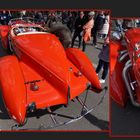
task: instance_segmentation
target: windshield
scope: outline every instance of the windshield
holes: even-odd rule
[[[45,30],[43,28],[37,27],[28,26],[22,27],[23,26],[19,27],[21,26],[14,28],[13,31],[15,35],[17,35],[26,33],[30,33],[37,32],[35,33],[39,32],[37,33],[41,32],[45,32]]]

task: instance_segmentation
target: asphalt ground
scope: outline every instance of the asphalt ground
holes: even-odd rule
[[[140,135],[140,108],[137,108],[133,106],[132,105],[129,100],[128,102],[124,108],[121,107],[113,101],[111,101],[111,112],[110,110],[111,114],[111,135],[115,136],[116,135]]]
[[[97,94],[91,91],[89,91],[88,96],[88,98],[86,102],[89,108],[91,108],[94,106],[96,106],[93,111],[85,116],[81,119],[75,122],[65,125],[60,126],[55,128],[50,129],[53,130],[101,130],[108,130],[109,114],[109,94],[107,89],[107,92],[101,104],[97,105],[101,99],[104,93],[104,91],[99,94]],[[38,129],[42,123],[45,127],[47,127],[53,124],[49,114],[44,110],[42,111],[38,111],[38,113],[28,114],[27,121],[27,122],[24,127],[21,128],[23,129],[32,129],[30,130]],[[8,117],[7,112],[3,104],[2,98],[2,94],[0,91],[0,129],[3,130],[11,130],[11,127],[15,125],[14,121]],[[74,116],[71,114],[77,114],[77,112],[80,116],[81,106],[77,100],[73,100],[75,102],[71,101],[68,107],[60,106],[53,108],[54,112],[55,112],[71,116]],[[92,44],[92,39],[90,43],[89,41],[86,48],[86,52],[85,52],[92,62],[96,69],[98,62],[98,55],[102,47],[102,43],[98,43],[98,48],[95,48]],[[64,117],[56,117],[57,121],[62,122],[68,120],[70,120]],[[3,51],[1,43],[0,46],[0,57],[7,55],[4,51]],[[104,86],[108,86],[108,78],[107,76],[106,83],[102,85]],[[75,46],[73,47],[77,47],[79,41],[75,41]],[[82,99],[84,98],[85,94],[84,92],[80,97]],[[102,71],[101,71],[99,75],[99,77],[101,77]],[[98,39],[99,42],[102,42],[102,40]]]

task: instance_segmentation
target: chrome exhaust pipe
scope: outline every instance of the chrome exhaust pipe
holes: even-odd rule
[[[127,51],[126,53],[125,53],[121,56],[120,56],[118,61],[121,62],[129,55]]]
[[[126,87],[128,91],[128,95],[129,94],[132,105],[134,105],[136,107],[140,107],[140,104],[135,101],[131,88],[130,84],[129,84],[127,76],[129,75],[127,75],[128,73],[128,72],[132,66],[133,65],[129,62],[128,64],[127,62],[129,61],[126,62],[127,64],[124,68],[122,74],[122,76],[124,80]]]
[[[131,60],[129,60],[125,63],[125,67],[126,66],[131,63]]]
[[[128,52],[128,50],[122,50],[124,51],[120,51],[119,54],[122,55]]]

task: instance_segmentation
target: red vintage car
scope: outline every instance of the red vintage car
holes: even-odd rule
[[[122,37],[122,33],[115,33],[114,36],[114,40],[111,41],[110,46],[110,92],[112,99],[120,105],[124,107],[129,97],[132,104],[133,105],[137,107],[140,107],[140,28],[131,28],[124,32]]]
[[[86,90],[90,85],[90,89],[95,90],[101,91],[102,87],[99,81],[99,79],[91,62],[87,56],[81,50],[74,48],[69,48],[65,49],[59,39],[59,36],[46,31],[47,30],[39,25],[32,23],[28,23],[22,20],[14,20],[14,24],[12,21],[9,25],[0,26],[1,41],[4,48],[12,52],[12,55],[5,56],[0,58],[0,84],[2,92],[2,95],[5,105],[10,117],[15,120],[18,124],[22,125],[24,124],[27,113],[40,109],[48,108],[50,111],[50,107],[57,105],[68,105],[69,101],[76,98]]]

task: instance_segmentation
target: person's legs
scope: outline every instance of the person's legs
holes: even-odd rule
[[[86,44],[84,40],[83,41],[83,46],[82,51],[85,52],[86,46]]]
[[[105,80],[108,73],[109,66],[109,62],[104,62],[103,68],[102,79]]]
[[[78,46],[80,49],[81,45],[82,37],[79,31],[78,35],[79,41],[79,46]]]
[[[76,38],[78,35],[76,31],[75,31],[72,39],[72,43],[71,47],[73,48],[74,42]]]
[[[93,45],[96,45],[97,43],[97,31],[98,30],[94,29],[93,34]]]
[[[96,69],[96,73],[98,74],[103,66],[103,62],[100,58],[99,60],[98,65]]]

